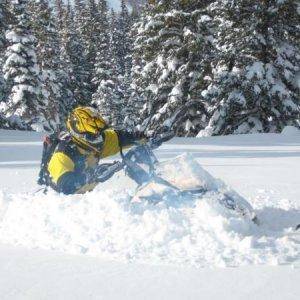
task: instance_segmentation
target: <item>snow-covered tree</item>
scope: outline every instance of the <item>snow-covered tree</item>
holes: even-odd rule
[[[299,68],[300,57],[299,48],[300,35],[299,26],[299,11],[295,0],[282,0],[278,1],[268,0],[223,0],[214,2],[211,8],[218,30],[216,42],[218,52],[214,61],[214,78],[208,89],[202,93],[210,105],[211,116],[208,127],[200,134],[209,135],[220,135],[234,133],[273,132],[281,131],[285,125],[299,125],[299,89],[292,83]]]
[[[140,108],[144,100],[143,115],[144,123],[142,127],[147,127],[147,130],[161,131],[166,127],[173,127],[179,135],[193,135],[206,125],[206,109],[202,99],[201,92],[208,84],[207,78],[210,73],[210,56],[212,45],[211,18],[206,11],[206,7],[212,1],[196,1],[162,0],[149,6],[145,10],[139,23],[135,27],[136,37],[134,45],[132,74],[133,78],[134,98],[130,101]]]
[[[7,42],[5,36],[5,31],[7,30],[8,26],[8,13],[7,4],[8,6],[7,0],[0,0],[0,102],[4,100],[6,98],[6,94],[5,83],[3,76],[3,70],[2,72],[4,60],[4,54]]]
[[[116,63],[115,52],[114,50],[117,45],[114,42],[114,31],[109,31],[109,20],[107,4],[106,0],[99,0],[99,9],[101,17],[101,29],[100,42],[96,60],[95,76],[93,82],[98,86],[97,90],[93,95],[93,104],[97,106],[102,115],[112,124],[118,127],[122,121],[122,113],[123,95]],[[111,18],[112,22],[114,22],[114,17]]]
[[[114,37],[118,46],[116,55],[118,71],[121,75],[125,75],[126,71],[131,68],[131,40],[129,35],[131,26],[131,19],[126,5],[125,0],[121,0],[121,9],[120,13],[117,18],[115,25],[112,29],[114,32]]]
[[[130,6],[134,15],[136,15],[140,13],[141,11],[143,6],[144,6],[147,1],[145,0],[128,0],[126,1]]]
[[[93,16],[97,16],[97,13],[92,11],[93,10],[92,6],[95,4],[94,1],[74,0],[74,19],[71,25],[75,31],[70,33],[77,34],[77,46],[81,48],[79,51],[82,52],[82,58],[80,62],[80,68],[82,72],[82,79],[85,84],[85,93],[88,97],[84,100],[87,104],[91,101],[91,97],[94,90],[95,89],[92,84],[92,79],[94,75],[95,51],[94,45],[92,39],[96,35],[91,31],[96,28],[94,28],[94,24]]]
[[[107,35],[107,15],[105,15],[105,8],[102,7],[106,5],[106,1],[103,5],[103,1],[100,0],[98,3],[94,0],[88,0],[87,5],[88,3],[88,30],[86,38],[86,42],[87,50],[86,48],[87,59],[89,67],[89,80],[91,88],[91,92],[94,93],[97,89],[97,85],[94,80],[95,76],[96,68],[95,66],[97,53],[99,49],[103,43],[103,36]],[[102,14],[104,9],[104,15]]]
[[[91,95],[90,86],[88,85],[88,81],[89,75],[87,69],[87,63],[85,54],[84,43],[80,35],[76,32],[74,18],[74,13],[70,1],[64,14],[62,31],[60,32],[61,42],[61,59],[63,63],[64,68],[70,80],[70,88],[73,94],[77,104],[86,105],[90,104],[91,99]]]
[[[64,22],[64,18],[66,17],[65,10],[64,1],[62,0],[56,0],[53,2],[54,12],[55,10],[56,24],[56,28],[57,28],[59,32],[63,30]]]
[[[44,116],[45,109],[48,104],[42,96],[41,91],[41,86],[39,78],[39,67],[37,63],[36,55],[34,46],[35,39],[30,30],[30,23],[26,8],[26,0],[12,0],[12,12],[16,19],[16,22],[5,35],[9,45],[5,53],[4,73],[4,77],[7,82],[10,89],[10,93],[7,100],[3,106],[5,112],[5,116],[10,118],[11,125],[21,128],[30,128],[30,126],[48,126],[47,122]]]
[[[89,25],[89,23],[88,25],[89,19],[88,17],[89,13],[87,3],[87,1],[83,0],[74,0],[74,10],[75,14],[74,19],[75,26],[78,32],[84,40],[88,35]],[[85,39],[84,42],[87,42]]]
[[[51,13],[51,9],[47,0],[31,0],[30,5],[31,20],[33,33],[37,40],[36,50],[37,54],[38,63],[41,69],[40,76],[42,83],[42,92],[44,97],[47,98],[48,106],[46,111],[47,119],[52,129],[58,129],[64,124],[63,120],[64,120],[68,110],[72,103],[72,94],[67,85],[66,84],[68,81],[66,72],[62,69],[63,64],[60,58],[60,46],[58,33],[55,24],[53,15]]]
[[[101,81],[109,77],[108,73],[111,73],[110,69],[112,68],[113,57],[112,56],[113,52],[112,47],[110,40],[109,20],[107,2],[106,0],[100,0],[98,5],[99,13],[99,27],[101,28],[101,32],[99,32],[97,48],[97,54],[95,60],[95,72],[94,76],[92,80],[94,85],[98,87]]]

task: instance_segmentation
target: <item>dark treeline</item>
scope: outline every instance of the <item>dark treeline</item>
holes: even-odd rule
[[[211,135],[257,132],[280,132],[285,125],[299,126],[299,60],[299,8],[296,0],[167,0],[131,1],[133,9],[127,7],[125,1],[121,0],[121,9],[117,12],[110,10],[106,0],[74,0],[73,4],[60,0],[55,0],[53,6],[49,6],[49,0],[0,0],[0,127],[16,129],[55,130],[64,128],[64,119],[72,108],[79,105],[95,105],[112,125],[156,132],[162,131],[172,126],[180,136]]]

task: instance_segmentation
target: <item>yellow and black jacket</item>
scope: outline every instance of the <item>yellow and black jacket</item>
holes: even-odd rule
[[[90,180],[88,174],[92,172],[95,167],[97,166],[100,159],[117,154],[120,150],[120,147],[125,147],[131,145],[137,139],[133,134],[109,128],[102,132],[104,142],[101,148],[97,152],[82,148],[78,144],[74,142],[70,135],[59,143],[48,164],[48,171],[52,182],[51,186],[57,191],[66,194],[83,193],[92,190],[98,183],[92,180]]]

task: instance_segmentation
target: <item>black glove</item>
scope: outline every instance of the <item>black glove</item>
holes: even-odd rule
[[[155,136],[154,136],[149,139],[149,145],[151,149],[155,149],[162,145],[162,143],[163,143],[173,138],[176,135],[172,132],[169,132],[165,133],[159,134]]]
[[[147,138],[144,133],[139,131],[135,132],[128,132],[121,130],[117,130],[119,140],[120,144],[122,147],[131,146],[137,143],[138,142],[145,143],[147,140]]]
[[[124,165],[123,163],[119,161],[116,161],[112,163],[105,163],[98,166],[96,168],[90,176],[91,176],[91,181],[96,182],[103,182],[107,180],[113,176],[114,174],[122,169]]]

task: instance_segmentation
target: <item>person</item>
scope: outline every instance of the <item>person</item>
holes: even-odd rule
[[[47,167],[52,188],[61,193],[68,194],[83,193],[93,190],[98,183],[107,180],[116,172],[123,168],[122,162],[116,162],[109,164],[99,164],[100,159],[108,157],[117,154],[123,147],[127,147],[145,138],[141,133],[131,133],[121,130],[114,129],[108,125],[98,112],[98,111],[91,107],[78,107],[71,112],[67,120],[67,132],[60,140],[49,162]]]

